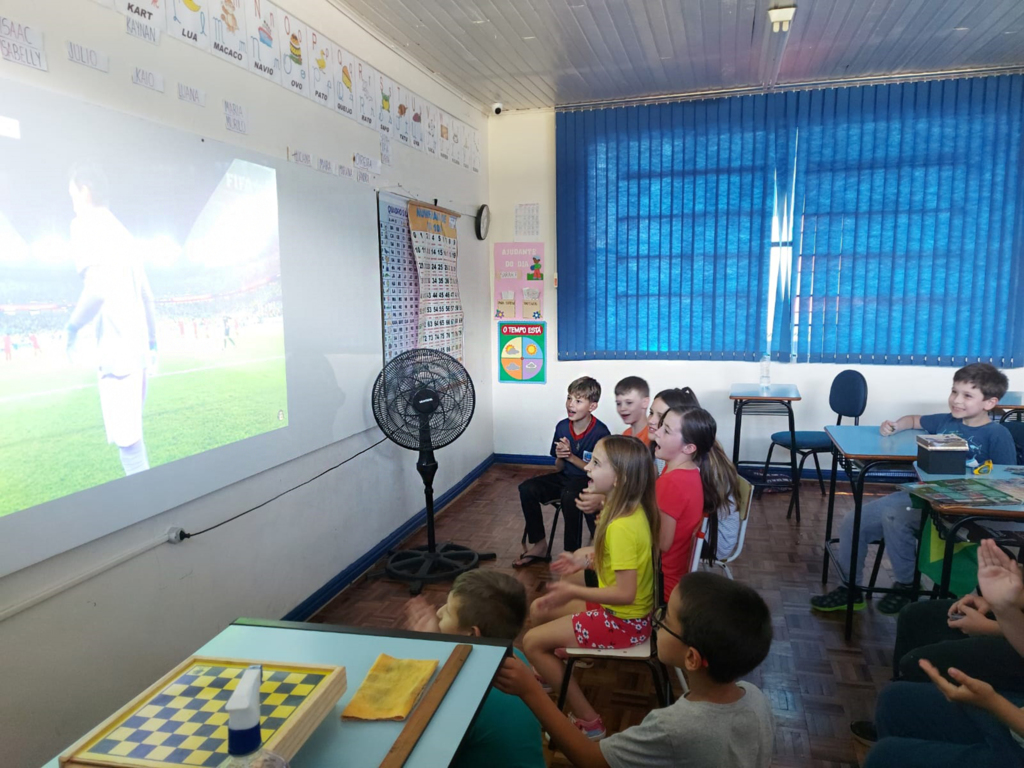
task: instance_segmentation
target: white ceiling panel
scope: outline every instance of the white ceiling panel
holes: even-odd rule
[[[762,88],[774,82],[778,86],[925,73],[1024,67],[1024,0],[798,0],[792,4],[783,0],[331,0],[410,56],[480,103],[502,102],[507,109],[526,109],[739,89]],[[780,61],[777,55],[783,36],[771,34],[768,8],[797,5],[797,12]]]

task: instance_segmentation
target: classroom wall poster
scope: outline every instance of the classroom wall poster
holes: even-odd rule
[[[381,133],[390,136],[394,129],[394,112],[393,108],[396,91],[395,83],[391,78],[378,73],[379,100],[378,105],[378,128]]]
[[[220,0],[220,9],[213,19],[213,32],[211,52],[217,57],[228,61],[243,68],[249,68],[246,24],[246,18],[242,0]]]
[[[336,101],[334,93],[335,83],[334,67],[335,63],[335,44],[326,37],[309,27],[309,55],[307,65],[308,80],[309,84],[308,95],[316,102],[328,109],[334,110]]]
[[[462,148],[461,163],[462,167],[468,171],[471,167],[471,155],[472,151],[471,142],[471,134],[473,130],[468,124],[463,123],[461,137]]]
[[[301,95],[308,95],[309,85],[306,64],[309,54],[310,48],[308,27],[300,20],[290,13],[282,11],[282,33],[280,41],[282,85],[288,89]]]
[[[543,316],[544,268],[544,243],[501,242],[494,245],[494,273],[495,319],[515,319],[540,320]]]
[[[400,142],[406,145],[411,145],[410,124],[411,119],[410,100],[411,93],[400,84],[396,83],[395,88],[394,119],[394,132]]]
[[[358,122],[359,118],[356,108],[355,95],[356,81],[355,57],[339,46],[335,46],[335,64],[334,73],[335,81],[336,111]]]
[[[450,133],[451,139],[450,161],[455,165],[461,165],[464,148],[463,138],[464,130],[464,125],[459,119],[451,118],[450,123],[451,129]]]
[[[425,101],[422,106],[421,111],[423,115],[424,129],[424,148],[428,155],[438,158],[439,152],[439,109],[431,103]]]
[[[117,11],[127,16],[163,31],[167,30],[168,26],[167,14],[170,0],[143,0],[139,3],[132,0],[116,0],[113,4]]]
[[[452,143],[452,117],[442,110],[438,110],[439,138],[438,156],[445,161],[451,161]]]
[[[378,124],[377,107],[379,100],[379,95],[376,70],[364,62],[357,59],[356,63],[358,108],[360,120],[366,127],[376,129]]]
[[[410,141],[412,146],[418,150],[424,151],[423,130],[423,115],[424,99],[416,94],[410,94],[410,107],[411,113],[410,124]]]
[[[418,337],[419,294],[419,282],[409,223],[408,199],[389,193],[383,192],[378,195],[383,309],[385,363],[406,351],[416,348]]]
[[[409,223],[419,279],[419,314],[417,328],[417,346],[442,351],[462,361],[463,357],[463,313],[459,291],[457,268],[458,247],[457,230],[458,215],[424,203],[412,201],[408,202]]]
[[[201,5],[194,0],[168,0],[167,9],[167,31],[172,38],[185,42],[203,51],[211,51],[212,20],[205,7],[206,1]]]
[[[499,321],[497,325],[498,333],[499,367],[499,383],[522,383],[543,384],[546,380],[546,322],[513,322]]]
[[[282,13],[278,7],[268,0],[243,0],[245,9],[245,21],[249,46],[249,70],[268,80],[280,84],[281,80],[280,39],[283,34],[281,23]]]

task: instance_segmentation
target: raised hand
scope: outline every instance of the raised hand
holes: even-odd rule
[[[424,596],[420,595],[409,600],[405,606],[409,628],[417,632],[429,632],[436,633],[440,631],[439,622],[436,611],[428,602]]]
[[[567,552],[563,552],[549,565],[552,572],[563,576],[578,572],[585,567],[586,558],[578,556],[574,553]]]
[[[994,611],[1005,610],[1014,607],[1022,607],[1022,598],[1024,598],[1024,582],[1022,578],[1020,566],[1000,549],[993,539],[983,539],[978,550],[978,576],[979,588]]]

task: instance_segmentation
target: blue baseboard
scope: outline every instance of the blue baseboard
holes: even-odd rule
[[[338,594],[342,590],[371,568],[379,559],[426,523],[426,509],[424,508],[366,553],[334,577],[309,597],[285,615],[282,620],[287,621],[306,621]],[[435,514],[439,512],[485,472],[496,460],[495,454],[491,454],[457,483],[444,493],[435,499]]]
[[[494,463],[505,464],[546,465],[554,465],[555,460],[552,456],[516,454],[493,454]]]

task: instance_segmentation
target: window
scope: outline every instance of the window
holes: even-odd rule
[[[558,146],[559,358],[637,358],[755,359],[767,334],[770,238],[775,197],[773,169],[775,149],[769,111],[780,97],[760,96],[563,114],[558,115]]]
[[[645,357],[754,360],[767,348],[778,360],[959,365],[974,359],[1020,367],[1024,340],[1024,304],[1021,300],[1024,214],[1021,167],[1024,130],[1024,76],[1007,76],[801,92],[560,114],[557,122],[560,359]]]

